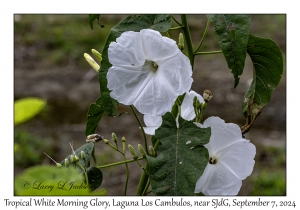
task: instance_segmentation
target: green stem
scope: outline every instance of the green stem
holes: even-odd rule
[[[192,42],[190,33],[187,20],[186,15],[182,14],[181,17],[182,24],[183,26],[182,31],[183,29],[184,36],[186,43],[186,45],[188,56],[189,57],[192,68],[193,70],[194,62],[194,55],[195,57],[193,50]]]
[[[88,177],[86,169],[83,167],[79,161],[77,161],[77,165],[84,171],[86,181],[86,185],[89,185]]]
[[[205,37],[210,24],[210,23],[209,19],[208,19],[204,33],[198,46],[194,52],[196,53],[198,51],[202,44]]]
[[[109,142],[108,145],[115,150],[121,153],[122,154],[123,154],[122,151],[121,151],[117,148],[111,144]]]
[[[166,32],[165,32],[167,37],[170,38],[170,36],[167,30]]]
[[[215,54],[222,53],[222,50],[218,50],[220,51],[216,51],[204,52],[198,52],[194,53],[194,55],[198,55],[211,54]]]
[[[136,195],[140,196],[142,195],[145,188],[146,187],[149,176],[144,170],[140,179],[140,182],[139,182],[137,190]],[[148,168],[149,166],[147,161],[145,168],[148,172]]]
[[[150,184],[150,179],[148,178],[146,186],[142,194],[143,196],[146,195],[148,188]]]
[[[172,15],[173,20],[180,26],[182,26],[181,22],[180,24],[179,21],[177,21],[175,17]]]
[[[182,26],[178,26],[176,27],[171,28],[168,30],[174,30],[179,29],[184,27]]]
[[[138,159],[136,159],[137,163],[143,170],[144,171],[148,174],[149,174],[147,170],[139,163]]]
[[[86,171],[84,172],[86,180],[86,185],[89,186],[89,182],[87,172]]]
[[[136,160],[137,159],[132,159],[124,161],[114,163],[101,166],[97,166],[97,168],[101,169],[99,168],[105,168],[118,165],[124,164],[132,162],[135,162]],[[137,160],[139,160],[146,159],[144,157],[139,157]]]
[[[128,183],[129,176],[129,172],[128,163],[125,163],[126,169],[126,178],[124,192],[124,196],[126,196]],[[124,161],[127,161],[125,153],[123,153],[124,159]]]
[[[130,105],[130,107],[135,116],[135,117],[138,122],[143,134],[144,140],[144,147],[146,151],[146,154],[149,155],[147,143],[147,140],[145,132],[142,124],[141,123],[141,122],[138,117],[132,105]]]

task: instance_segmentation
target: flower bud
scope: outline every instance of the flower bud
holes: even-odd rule
[[[84,159],[86,158],[85,152],[83,151],[81,151],[81,158]]]
[[[63,167],[62,166],[60,163],[56,163],[56,166],[59,168]]]
[[[144,159],[146,156],[146,154],[144,149],[141,144],[138,144],[138,149]]]
[[[64,162],[65,166],[68,167],[69,165],[69,160],[66,158]]]
[[[100,67],[89,54],[85,53],[84,52],[84,56],[86,60],[90,65],[90,66],[98,72],[100,69]]]
[[[97,134],[90,134],[92,135],[88,135],[86,139],[86,142],[97,142],[104,139],[103,138],[101,135]]]
[[[79,160],[79,159],[76,154],[73,148],[73,144],[72,146],[71,142],[69,142],[71,148],[74,155],[73,156],[73,162],[75,162]],[[72,162],[72,161],[71,160],[71,162]]]
[[[128,143],[128,148],[133,157],[134,160],[135,158],[135,161],[138,157],[134,148],[129,144]]]
[[[193,107],[196,108],[197,108],[197,96],[194,96],[193,101]]]
[[[155,155],[155,150],[154,149],[150,144],[149,149],[149,154],[154,157]]]
[[[117,142],[117,137],[115,133],[112,133],[112,138],[114,142]]]
[[[74,155],[74,158],[75,162],[79,161],[79,159],[77,155]]]
[[[117,149],[118,147],[117,137],[115,133],[112,133],[112,140],[115,142]]]
[[[109,143],[109,140],[105,139],[103,139],[104,143],[107,144]]]
[[[123,152],[125,152],[126,146],[126,141],[125,137],[122,137],[121,142],[122,140],[122,146]]]
[[[196,107],[197,109],[201,109],[202,108],[202,104],[197,98],[196,103]]]
[[[97,50],[93,49],[91,51],[93,54],[98,60],[100,63],[102,60],[102,56]]]
[[[74,155],[70,155],[70,162],[73,163],[75,162],[75,156]]]
[[[179,35],[179,41],[178,48],[181,50],[185,49],[184,48],[184,42],[183,35],[181,32]]]
[[[213,96],[211,92],[212,91],[206,90],[205,90],[203,94],[204,101],[207,103],[210,101]]]

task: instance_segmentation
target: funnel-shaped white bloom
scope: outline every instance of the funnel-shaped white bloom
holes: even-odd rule
[[[209,162],[202,175],[197,181],[195,189],[195,193],[201,192],[206,195],[237,195],[242,185],[242,181],[251,174],[255,163],[254,158],[256,151],[255,146],[247,140],[242,137],[241,131],[238,125],[231,123],[226,123],[221,119],[217,117],[210,117],[204,121],[203,125],[196,123],[195,124],[200,127],[211,127],[211,135],[209,143],[204,146],[208,149],[209,155]]]
[[[201,95],[200,95],[194,91],[191,90],[190,92],[187,92],[182,103],[181,108],[181,117],[186,120],[193,120],[196,116],[194,110],[193,104],[193,100],[194,96],[196,96],[200,102],[204,103],[204,100]],[[161,126],[162,122],[162,117],[160,116],[152,116],[144,115],[144,122],[147,127],[144,127],[144,129],[145,133],[149,135],[153,135],[155,134],[155,130]]]
[[[152,116],[158,115],[161,116],[171,109],[177,97],[186,92],[191,88],[192,80],[192,71],[189,59],[180,51],[174,40],[162,36],[159,32],[149,29],[144,29],[139,32],[127,31],[109,45],[108,54],[109,61],[112,65],[107,74],[108,87],[111,91],[110,96],[119,102],[126,105],[134,105],[139,112]]]

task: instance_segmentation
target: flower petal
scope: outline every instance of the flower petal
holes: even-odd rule
[[[204,146],[209,150],[210,156],[214,155],[219,151],[231,144],[243,138],[242,137],[241,131],[238,125],[231,123],[225,123],[224,120],[223,120],[218,117],[210,117],[203,122],[204,127],[211,127],[211,135],[209,143]]]
[[[218,156],[219,162],[225,165],[228,169],[230,171],[236,175],[239,179],[243,180],[252,173],[255,161],[254,162],[254,157],[256,153],[256,149],[255,146],[248,140],[242,139],[240,140],[235,142],[231,145],[218,152],[216,156]]]
[[[162,117],[160,116],[152,116],[144,115],[144,122],[147,127],[144,127],[144,130],[146,134],[151,135],[155,135],[155,130],[161,126],[162,122]]]
[[[120,37],[116,39],[116,42],[112,42],[109,46],[108,51],[108,55],[109,61],[112,65],[117,66],[141,66],[144,64],[145,60],[144,52],[142,44],[141,37],[140,33],[131,31],[127,31],[127,32],[122,33]]]
[[[187,92],[182,103],[181,108],[181,116],[186,120],[193,120],[196,116],[193,105],[193,98],[196,96],[200,102],[204,103],[204,100],[201,95],[200,95],[194,91],[191,90],[190,92]]]
[[[112,66],[108,71],[107,76],[108,85],[106,86],[111,90],[110,95],[110,96],[115,99],[119,102],[126,105],[130,105],[134,103],[148,83],[150,83],[153,76],[149,71],[138,69],[140,70],[135,70],[116,66]]]
[[[141,113],[146,114],[152,116],[158,115],[163,116],[166,112],[170,111],[178,95],[171,90],[169,86],[166,85],[166,81],[157,74],[154,74],[154,75],[150,81],[145,86],[134,102],[133,104]]]
[[[192,76],[192,70],[189,59],[184,55],[181,53],[179,53],[170,58],[165,59],[157,63],[159,67],[157,71],[157,73],[164,85],[170,89],[176,97],[176,99],[178,95],[181,95],[190,90],[193,81]]]
[[[147,127],[152,126],[156,127],[160,127],[162,123],[162,117],[160,116],[154,116],[144,115],[144,122]]]
[[[221,195],[237,195],[242,185],[242,181],[239,179],[234,175],[228,171],[228,169],[221,164],[215,163],[217,164],[208,164],[205,169],[202,175],[198,180],[196,184],[195,190],[195,194],[201,192],[206,195],[212,195],[216,196]]]
[[[162,59],[172,56],[180,51],[175,41],[166,37],[164,37],[157,31],[148,29],[144,29],[140,31],[140,32],[142,39],[143,46],[146,59],[151,60],[156,62]]]
[[[149,135],[155,135],[155,130],[159,127],[143,127],[145,133]]]

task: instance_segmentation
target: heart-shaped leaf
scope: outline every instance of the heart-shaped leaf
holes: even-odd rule
[[[250,34],[248,44],[247,51],[251,58],[253,65],[253,80],[246,94],[245,93],[244,101],[242,107],[245,118],[247,118],[247,124],[241,129],[245,131],[249,129],[257,117],[261,112],[262,108],[269,103],[273,92],[279,83],[283,72],[283,61],[282,54],[280,49],[275,42],[269,39],[260,38]]]
[[[163,116],[163,122],[160,128],[156,130],[155,136],[161,144],[157,147],[156,151],[158,155],[155,157],[147,156],[149,167],[150,179],[152,190],[155,195],[166,195],[170,196],[179,195],[183,196],[187,195],[191,196],[194,192],[196,182],[202,174],[208,162],[208,151],[203,145],[209,142],[210,136],[210,128],[199,128],[192,122],[185,120],[179,116],[178,123],[178,128],[175,117],[169,112]]]

